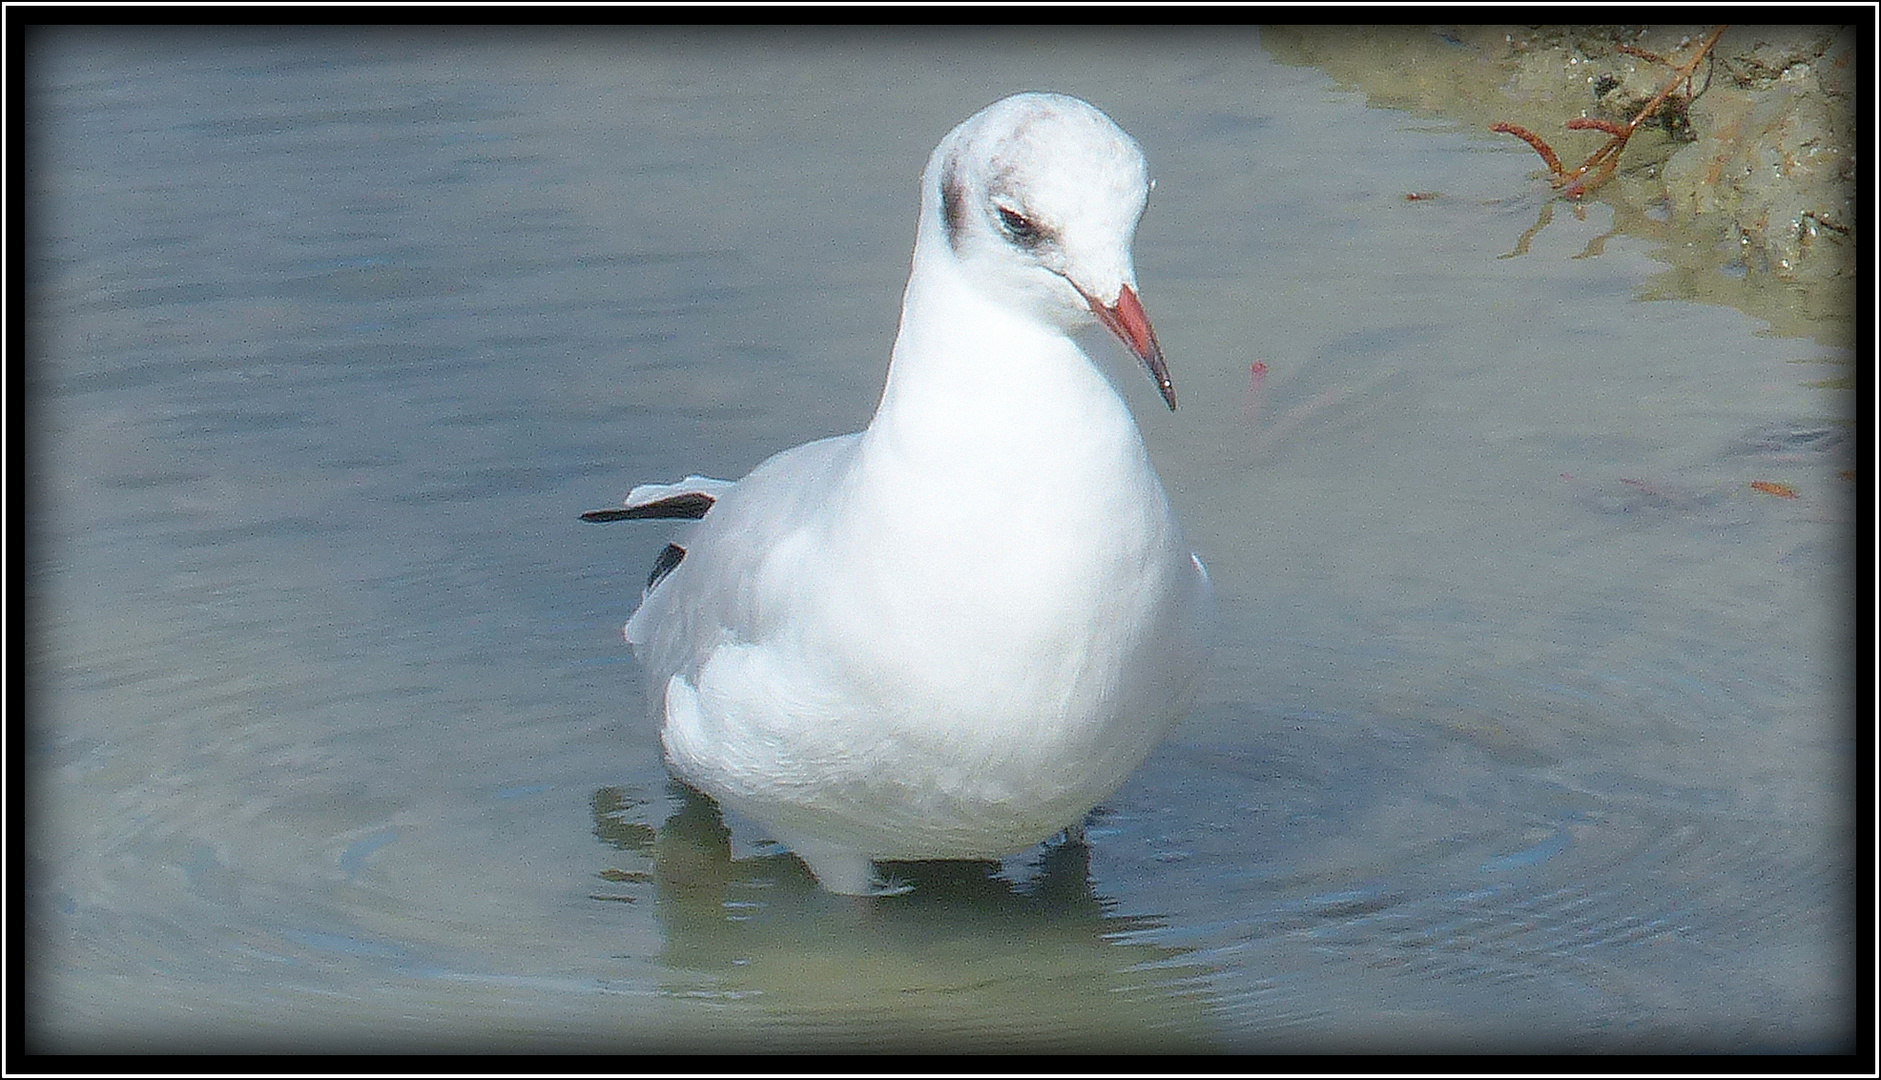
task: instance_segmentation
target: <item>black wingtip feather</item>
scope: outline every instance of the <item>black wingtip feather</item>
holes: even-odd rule
[[[662,579],[681,563],[686,554],[685,550],[677,545],[669,543],[659,555],[649,576],[646,587],[649,591]]]
[[[655,519],[701,519],[716,501],[713,496],[696,491],[672,496],[636,506],[605,509],[585,512],[580,515],[582,520],[593,522],[610,522],[624,520]]]

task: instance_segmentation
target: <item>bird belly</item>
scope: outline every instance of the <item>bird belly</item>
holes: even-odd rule
[[[1195,643],[1170,622],[1171,611],[1118,609],[1116,604],[1081,615],[995,605],[970,614],[897,620],[891,606],[849,605],[887,615],[868,628],[851,627],[839,616],[797,622],[800,633],[785,641],[720,644],[690,679],[675,673],[666,684],[664,746],[679,774],[730,806],[781,831],[833,841],[878,859],[997,857],[1022,849],[1073,823],[1121,784],[1158,742],[1188,696],[1182,673],[1198,667]]]

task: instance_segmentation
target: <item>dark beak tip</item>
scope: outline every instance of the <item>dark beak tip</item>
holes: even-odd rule
[[[1176,410],[1176,397],[1173,382],[1168,376],[1161,349],[1147,316],[1132,289],[1126,284],[1121,291],[1116,306],[1105,305],[1083,290],[1078,289],[1101,324],[1142,361],[1170,411]]]

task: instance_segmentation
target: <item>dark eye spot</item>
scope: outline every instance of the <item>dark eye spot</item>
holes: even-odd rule
[[[1030,248],[1039,246],[1045,240],[1045,231],[1037,224],[1020,214],[1008,208],[999,207],[998,214],[1001,224],[1013,242],[1023,247]]]
[[[949,245],[957,252],[960,247],[960,236],[963,223],[965,196],[964,186],[956,178],[955,162],[949,160],[941,182],[942,214]]]

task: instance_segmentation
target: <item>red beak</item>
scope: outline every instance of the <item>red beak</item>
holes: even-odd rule
[[[1126,284],[1121,290],[1115,307],[1108,307],[1086,293],[1085,298],[1100,322],[1123,342],[1144,363],[1171,411],[1176,407],[1175,390],[1156,336],[1146,314],[1133,290]]]

